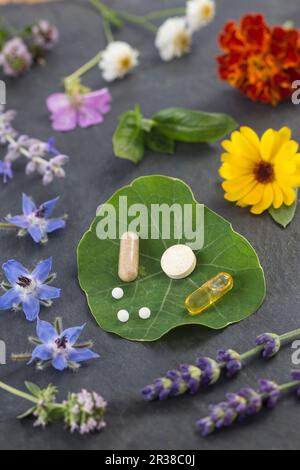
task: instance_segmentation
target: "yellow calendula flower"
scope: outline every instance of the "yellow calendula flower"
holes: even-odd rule
[[[260,214],[271,207],[280,208],[283,204],[290,206],[295,202],[296,196],[295,188],[300,187],[300,154],[298,153],[299,145],[296,141],[291,140],[291,130],[285,127],[277,131],[269,129],[264,133],[261,140],[251,128],[243,127],[239,131],[235,131],[231,136],[231,140],[222,141],[222,146],[226,151],[221,158],[223,163],[220,169],[220,176],[226,180],[222,184],[225,194],[225,199],[235,203],[241,207],[252,206],[250,211],[254,214]]]

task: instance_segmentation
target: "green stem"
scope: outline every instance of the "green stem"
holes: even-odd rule
[[[106,20],[104,16],[103,18],[103,26],[105,35],[108,43],[110,43],[114,41],[114,38],[109,21]]]
[[[279,388],[281,392],[287,391],[294,388],[298,387],[300,385],[300,381],[292,381],[294,382],[290,382],[286,384],[281,385]]]
[[[65,77],[64,81],[66,82],[70,82],[79,78],[93,68],[98,64],[100,60],[102,55],[102,51],[100,51],[90,60],[82,66],[69,76]]]
[[[36,404],[38,403],[38,399],[26,393],[16,389],[2,382],[0,382],[0,388],[14,395],[29,401]]]
[[[8,223],[0,222],[0,229],[18,229],[18,227],[16,225]]]
[[[183,7],[176,7],[174,8],[164,9],[152,12],[142,17],[149,21],[166,17],[185,14],[187,8]]]
[[[126,12],[118,12],[119,17],[123,19],[123,20],[133,24],[139,25],[143,27],[151,32],[156,34],[158,29],[158,27],[153,24],[143,17],[135,15],[130,14]]]

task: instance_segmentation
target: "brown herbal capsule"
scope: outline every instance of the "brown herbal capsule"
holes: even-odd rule
[[[118,274],[120,279],[124,282],[132,282],[136,280],[138,276],[139,266],[139,238],[137,234],[133,232],[127,232],[122,235],[120,243],[119,264],[119,270]]]

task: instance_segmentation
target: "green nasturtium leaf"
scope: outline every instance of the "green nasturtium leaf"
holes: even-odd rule
[[[269,210],[269,213],[274,220],[276,222],[284,228],[285,228],[291,223],[295,216],[298,203],[298,190],[296,190],[296,199],[294,203],[290,206],[282,205],[280,208],[276,209],[272,206]]]
[[[247,318],[259,308],[265,298],[265,285],[264,274],[255,251],[244,237],[233,231],[230,223],[205,206],[205,239],[203,248],[196,253],[198,262],[196,269],[189,278],[182,280],[171,280],[161,271],[160,260],[165,249],[176,243],[184,243],[188,240],[161,240],[140,240],[140,266],[138,279],[132,283],[122,283],[118,277],[119,240],[100,240],[96,235],[97,226],[101,218],[97,216],[89,230],[83,237],[78,247],[78,264],[80,285],[86,294],[90,309],[97,322],[105,331],[112,332],[126,339],[140,341],[152,341],[157,340],[174,328],[184,325],[200,325],[217,330]],[[129,186],[125,186],[112,196],[107,202],[115,207],[118,215],[120,196],[128,196],[128,206],[134,204],[144,204],[150,210],[151,204],[192,204],[193,209],[197,205],[190,187],[180,180],[162,176],[151,176],[137,179]],[[185,297],[209,279],[223,271],[230,273],[234,280],[234,289],[202,314],[194,317],[188,315],[183,305]],[[147,306],[153,311],[149,320],[141,320],[138,315],[139,308]],[[117,312],[121,309],[129,310],[130,318],[127,323],[120,323],[117,318]],[[111,292],[114,287],[122,287],[125,294],[122,300],[113,300]]]

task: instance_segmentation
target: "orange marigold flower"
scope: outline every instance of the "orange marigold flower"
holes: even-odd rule
[[[300,79],[300,35],[298,30],[285,28],[280,26],[270,27],[266,23],[262,14],[251,14],[243,17],[239,26],[233,20],[227,23],[219,39],[221,49],[226,53],[217,58],[219,65],[219,71],[221,79],[226,81],[232,86],[239,89],[252,100],[276,105],[281,101],[291,96],[294,90],[292,86],[293,81]]]

